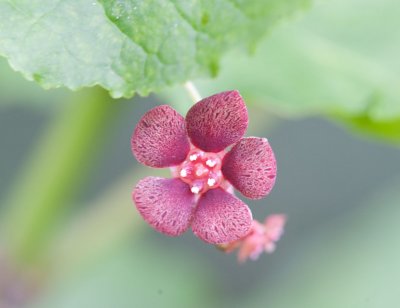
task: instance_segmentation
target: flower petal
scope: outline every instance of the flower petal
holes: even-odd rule
[[[250,236],[243,241],[243,243],[238,252],[238,261],[241,263],[245,262],[249,257],[252,260],[257,260],[262,253],[264,249],[264,243],[261,237],[259,236]]]
[[[273,214],[266,217],[264,224],[266,232],[268,238],[275,242],[279,240],[283,234],[284,232],[284,228],[287,220],[286,215],[282,214]]]
[[[217,152],[221,151],[230,145],[238,141],[244,134],[248,125],[248,113],[244,102],[238,91],[228,91],[213,95],[202,100],[195,104],[188,112],[186,118],[187,128],[188,134],[193,144],[197,147],[207,152]]]
[[[138,161],[147,166],[159,168],[173,166],[182,162],[186,157],[190,148],[190,144],[186,134],[185,121],[183,117],[176,111],[172,108],[166,105],[162,105],[154,108],[147,112],[140,120],[135,129],[131,139],[131,147],[134,155]]]
[[[222,165],[222,170],[223,174],[228,181],[245,196],[252,199],[259,199],[267,195],[273,187],[275,182],[277,171],[275,156],[266,138],[249,137],[241,139],[224,157]]]
[[[192,227],[194,234],[203,240],[209,243],[216,244],[228,243],[239,239],[243,237],[249,232],[252,222],[252,215],[250,210],[246,204],[236,197],[220,188],[216,188],[208,191],[200,197],[193,220]]]
[[[168,179],[156,177],[147,177],[139,181],[132,194],[132,197],[141,216],[156,230],[167,235],[173,236],[177,236],[185,232],[189,226],[195,207],[195,201],[194,194],[191,193],[189,186],[185,183],[178,179]]]

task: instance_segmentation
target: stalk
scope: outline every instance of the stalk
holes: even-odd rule
[[[72,197],[81,185],[81,179],[85,178],[86,169],[94,153],[93,148],[99,144],[98,140],[102,138],[102,132],[108,121],[109,114],[114,105],[106,91],[98,88],[93,88],[88,90],[78,92],[72,96],[72,101],[62,105],[62,109],[42,137],[23,171],[17,179],[11,192],[5,202],[8,210],[3,217],[0,225],[1,233],[5,238],[7,249],[16,261],[24,263],[31,263],[46,253],[47,244],[52,238],[53,232],[70,205]]]

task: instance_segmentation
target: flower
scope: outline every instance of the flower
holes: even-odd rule
[[[233,194],[233,186],[249,199],[258,199],[267,195],[274,186],[276,175],[276,160],[267,139],[254,137],[242,138],[248,126],[248,116],[246,106],[238,91],[227,91],[203,99],[195,104],[188,112],[185,119],[171,107],[164,105],[153,108],[144,115],[136,126],[131,139],[132,152],[138,161],[144,165],[156,168],[170,167],[174,178],[147,177],[139,181],[132,193],[132,198],[143,219],[158,231],[170,236],[179,236],[191,226],[195,235],[206,242],[213,244],[228,243],[244,237],[250,230],[252,223],[252,214],[247,205]],[[224,150],[233,144],[229,152]]]
[[[253,220],[252,226],[250,232],[244,237],[236,241],[227,244],[219,245],[220,248],[227,253],[229,253],[239,248],[238,257],[238,261],[242,263],[248,259],[257,260],[263,251],[270,253],[274,252],[276,247],[276,242],[280,239],[283,234],[284,228],[286,221],[286,216],[282,214],[275,214],[267,217],[263,224],[255,220]]]

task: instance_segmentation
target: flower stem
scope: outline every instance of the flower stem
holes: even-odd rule
[[[189,94],[193,100],[194,103],[196,103],[202,99],[202,98],[198,90],[195,85],[191,81],[187,81],[184,85]]]
[[[101,137],[101,133],[104,128],[113,105],[107,92],[98,88],[82,91],[73,95],[73,101],[65,103],[58,115],[39,142],[26,167],[18,178],[5,204],[9,210],[2,218],[1,227],[1,232],[7,242],[7,247],[15,259],[23,263],[30,263],[40,256],[45,255],[48,242],[52,239],[54,229],[66,212],[74,192],[78,190],[88,164],[93,157],[93,148]]]

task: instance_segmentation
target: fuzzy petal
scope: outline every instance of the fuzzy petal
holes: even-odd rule
[[[245,196],[252,199],[259,199],[267,195],[272,189],[275,182],[277,171],[275,156],[266,138],[249,137],[241,139],[224,157],[222,165],[222,170],[223,174],[228,181]]]
[[[242,138],[248,126],[248,113],[244,102],[238,91],[228,91],[213,95],[202,100],[195,104],[188,112],[186,118],[187,128],[188,134],[193,144],[197,147],[207,152],[220,152],[228,146],[236,142]]]
[[[140,120],[135,129],[131,139],[131,146],[133,154],[139,162],[147,166],[159,168],[173,166],[182,162],[186,157],[190,148],[189,140],[186,134],[185,121],[183,117],[176,111],[172,108],[166,105],[162,105],[154,108],[147,112]]]
[[[220,188],[216,188],[208,191],[202,195],[198,203],[196,211],[193,218],[192,227],[194,234],[204,241],[213,244],[219,244],[232,242],[246,236],[250,229],[252,222],[252,215],[250,210],[246,204],[236,197]]]
[[[192,218],[195,207],[195,203],[194,194],[191,193],[189,186],[185,183],[178,179],[168,179],[156,177],[147,177],[139,181],[132,194],[133,200],[139,212],[146,222],[147,222],[156,230],[167,235],[173,236],[177,236],[185,232],[189,226]]]

